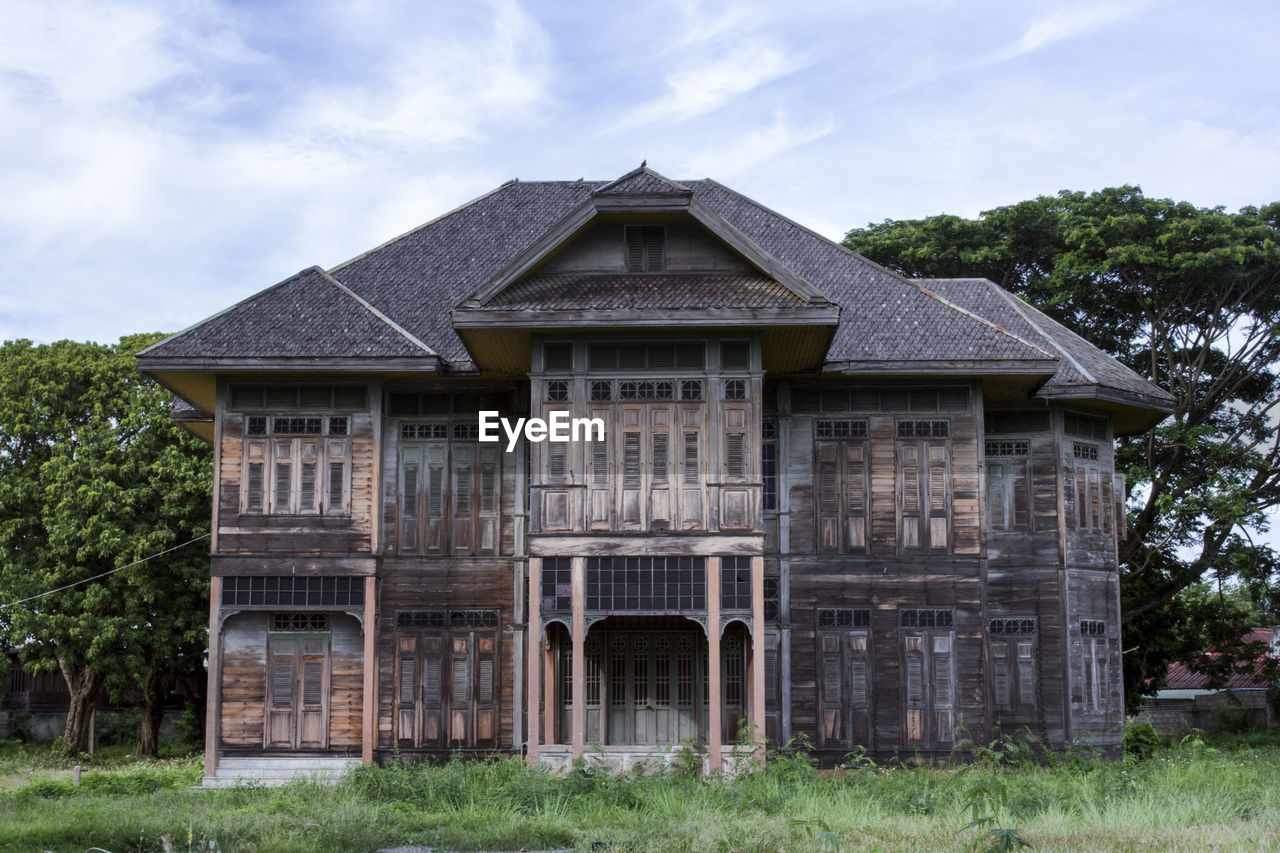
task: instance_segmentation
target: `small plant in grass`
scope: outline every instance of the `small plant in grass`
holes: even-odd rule
[[[1020,820],[1023,816],[1019,808],[1009,805],[1007,788],[1003,779],[993,774],[976,780],[965,793],[972,819],[964,828],[978,828],[986,830],[978,844],[983,853],[1005,853],[1020,848],[1028,848],[1032,846],[1016,828],[1001,826],[1007,819]]]
[[[792,825],[803,828],[809,840],[819,845],[821,849],[835,852],[841,850],[838,836],[825,819],[816,818],[807,820],[795,819],[791,821]]]
[[[1139,761],[1149,759],[1160,745],[1160,736],[1150,721],[1143,721],[1126,726],[1123,732],[1122,741],[1125,754]]]
[[[701,776],[707,749],[705,745],[691,737],[683,740],[680,746],[673,749],[671,761],[669,765],[673,774],[678,778],[691,779],[696,779]]]

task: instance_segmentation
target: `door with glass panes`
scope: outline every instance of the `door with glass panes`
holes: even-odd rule
[[[288,749],[322,749],[328,746],[329,714],[329,634],[273,634],[268,637],[269,670],[267,708],[264,744],[267,748]]]

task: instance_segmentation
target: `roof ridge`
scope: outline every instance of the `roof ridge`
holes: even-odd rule
[[[429,355],[439,357],[438,353],[418,338],[410,333],[399,324],[343,283],[326,271],[317,266],[312,268],[316,270],[328,281],[357,302],[384,323]]]
[[[640,175],[648,175],[672,187],[676,192],[692,192],[692,189],[649,168],[643,162],[642,165],[607,183],[593,190],[592,195],[616,191],[614,188]]]
[[[1009,330],[1005,329],[992,321],[982,317],[977,314],[914,282],[910,279],[906,279],[906,282],[924,294],[963,315],[1012,338],[1022,344],[1043,353],[1052,359],[1057,360],[1057,356],[1040,346]]]
[[[989,279],[983,277],[981,280],[996,290],[999,295],[1009,302],[1012,308],[1038,332],[1071,363],[1073,367],[1077,370],[1092,383],[1098,383],[1098,379],[1065,348],[1037,323],[1023,308],[1024,307],[1041,314],[1036,308],[1015,295],[1008,292]]]
[[[314,265],[303,269],[270,286],[249,295],[233,304],[186,327],[147,347],[134,355],[141,356],[168,343],[265,295],[292,282],[307,273],[319,268]]]

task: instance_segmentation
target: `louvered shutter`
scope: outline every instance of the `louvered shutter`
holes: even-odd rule
[[[949,550],[950,513],[951,509],[949,447],[944,444],[927,444],[928,464],[928,490],[929,531],[930,550],[934,552],[943,552]]]
[[[992,659],[992,683],[995,705],[998,710],[1008,710],[1010,706],[1010,667],[1008,642],[1002,641],[993,641],[991,645]]]
[[[827,442],[818,442],[817,510],[819,551],[823,553],[838,553],[841,545],[840,499],[840,481],[839,444]]]
[[[419,479],[421,452],[419,448],[406,447],[402,451],[401,458],[400,493],[400,547],[403,552],[414,552],[418,548],[419,518]]]
[[[245,508],[247,512],[256,513],[262,512],[264,504],[263,497],[264,476],[263,472],[264,466],[262,462],[250,462],[248,466],[246,488]]]
[[[652,480],[655,485],[665,485],[668,481],[668,432],[655,432],[652,436]]]
[[[900,541],[901,548],[906,551],[920,550],[922,514],[920,488],[920,445],[915,443],[898,443],[899,469]]]
[[[730,433],[725,436],[725,470],[727,478],[736,479],[741,479],[745,476],[744,435],[740,433]]]
[[[846,444],[845,449],[846,471],[846,524],[847,536],[846,547],[854,553],[866,551],[866,532],[868,509],[868,497],[867,444],[860,442]]]
[[[1034,647],[1032,641],[1020,641],[1018,645],[1018,654],[1017,661],[1018,673],[1019,701],[1024,711],[1034,708],[1036,695],[1034,657]]]
[[[1027,474],[1027,462],[1023,460],[1016,460],[1011,463],[1014,475],[1011,482],[1012,491],[1012,521],[1014,526],[1020,529],[1028,528],[1030,522],[1029,497],[1029,486]]]
[[[272,684],[272,706],[277,707],[290,707],[293,703],[293,687],[296,656],[291,650],[288,655],[273,655],[271,672]]]
[[[325,664],[323,660],[306,660],[303,664],[302,694],[303,704],[307,706],[319,706],[323,704],[323,680]]]

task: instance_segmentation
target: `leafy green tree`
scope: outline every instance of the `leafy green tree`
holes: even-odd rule
[[[985,277],[1018,294],[1176,396],[1175,412],[1149,433],[1119,440],[1116,469],[1127,473],[1130,535],[1121,545],[1123,611],[1127,636],[1142,638],[1142,647],[1125,654],[1126,692],[1135,702],[1151,677],[1160,678],[1171,659],[1187,659],[1244,627],[1242,611],[1222,597],[1184,597],[1182,592],[1206,579],[1247,589],[1259,607],[1274,612],[1280,568],[1275,551],[1252,536],[1267,527],[1267,512],[1280,504],[1280,378],[1280,203],[1233,212],[1144,196],[1138,187],[1126,186],[1089,193],[1065,191],[989,211],[972,220],[944,214],[920,220],[888,221],[848,232],[844,245],[890,268],[915,277]]]
[[[201,541],[135,565],[129,565],[209,533],[211,470],[209,447],[170,422],[173,395],[137,371],[134,353],[160,336],[136,334],[112,346],[64,341],[42,346],[21,339],[0,344],[0,606],[0,631],[26,667],[61,672],[71,694],[65,737],[68,748],[88,750],[93,697],[104,684],[116,698],[134,690],[143,712],[140,754],[155,754],[164,687],[175,675],[200,666],[206,639],[208,548]]]

